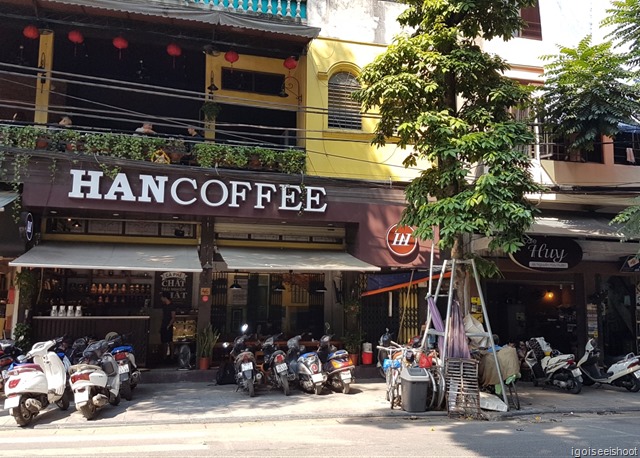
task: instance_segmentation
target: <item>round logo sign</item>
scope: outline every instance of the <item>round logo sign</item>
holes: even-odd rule
[[[25,220],[25,236],[27,240],[27,241],[31,241],[33,237],[34,231],[34,221],[33,216],[31,213],[27,213]]]
[[[388,248],[392,253],[398,256],[407,256],[414,252],[418,246],[418,240],[413,235],[414,229],[409,226],[402,226],[397,224],[390,227],[387,233],[386,240]]]

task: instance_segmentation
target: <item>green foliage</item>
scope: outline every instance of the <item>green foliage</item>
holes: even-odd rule
[[[17,323],[13,331],[13,338],[15,342],[16,347],[20,348],[23,352],[27,353],[32,347],[32,337],[31,326],[25,323]]]
[[[217,329],[213,329],[210,323],[202,329],[197,333],[196,339],[197,349],[197,353],[199,357],[210,358],[212,355],[213,349],[219,338],[220,334]]]
[[[606,10],[608,15],[602,22],[602,26],[612,27],[613,31],[607,36],[616,40],[618,45],[627,45],[629,49],[629,55],[630,63],[637,65],[640,61],[640,0],[613,0],[611,3],[612,8]]]
[[[216,102],[210,101],[206,101],[200,109],[204,117],[205,121],[214,121],[220,112],[221,108]]]
[[[618,131],[618,123],[629,122],[633,114],[640,112],[640,88],[634,83],[635,73],[626,67],[627,58],[623,55],[615,53],[610,42],[591,44],[591,36],[586,36],[575,48],[559,47],[559,54],[544,57],[551,61],[545,68],[546,80],[542,96],[543,104],[542,117],[556,135],[568,139],[570,148],[576,150],[593,150],[593,143],[602,135],[614,136]]]
[[[36,274],[32,269],[24,269],[19,272],[16,272],[14,278],[14,283],[19,290],[21,296],[21,300],[29,309],[37,291],[38,281]]]
[[[345,348],[349,354],[356,354],[360,353],[360,349],[362,344],[364,340],[364,334],[360,331],[355,331],[357,332],[352,332],[345,335],[343,339],[343,343]]]
[[[492,238],[491,247],[513,252],[522,244],[523,234],[533,222],[535,207],[524,197],[529,193],[542,191],[530,175],[530,161],[523,146],[533,143],[533,136],[526,125],[513,119],[509,109],[528,104],[530,91],[503,75],[508,66],[502,59],[483,52],[476,44],[477,37],[488,39],[496,37],[508,39],[523,25],[518,10],[535,2],[531,1],[470,0],[426,1],[409,0],[407,9],[399,19],[400,23],[416,28],[414,34],[397,37],[387,51],[365,67],[360,77],[364,87],[353,96],[367,110],[378,108],[381,117],[374,134],[374,144],[383,145],[392,138],[408,151],[404,166],[416,166],[418,160],[428,160],[432,166],[424,171],[406,189],[407,205],[402,223],[417,227],[415,235],[422,239],[433,239],[433,227],[440,226],[440,248],[451,248],[453,257],[464,258],[463,234],[481,234]],[[484,166],[484,173],[477,174],[478,163]]]

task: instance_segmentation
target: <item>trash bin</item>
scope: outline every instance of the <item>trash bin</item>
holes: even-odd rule
[[[401,380],[401,405],[402,409],[408,412],[426,412],[427,396],[429,387],[430,379],[427,373],[427,369],[416,367],[403,368],[400,376]]]
[[[372,344],[367,342],[365,342],[362,346],[363,350],[362,355],[362,364],[365,365],[370,365],[373,363],[373,359]]]

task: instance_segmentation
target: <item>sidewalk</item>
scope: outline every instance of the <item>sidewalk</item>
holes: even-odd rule
[[[371,378],[359,380],[352,387],[351,393],[346,395],[325,390],[321,395],[307,394],[295,389],[287,398],[280,392],[260,385],[254,398],[250,398],[246,392],[237,392],[234,385],[216,386],[213,381],[214,371],[209,371],[212,380],[198,382],[188,381],[169,383],[150,383],[143,381],[134,392],[133,401],[122,400],[119,406],[105,406],[94,421],[88,421],[72,406],[64,413],[52,405],[37,417],[33,424],[34,428],[84,427],[174,423],[211,423],[237,421],[253,421],[302,420],[315,418],[416,417],[432,417],[447,420],[447,411],[432,411],[416,413],[409,413],[397,408],[391,410],[385,398],[385,383],[380,379]],[[640,411],[640,393],[631,393],[624,389],[608,387],[584,387],[581,394],[573,395],[554,387],[534,387],[531,383],[519,382],[518,387],[522,410],[504,413],[483,411],[489,420],[501,420],[520,415],[550,415],[588,413],[608,413]],[[0,430],[16,428],[15,420],[3,409],[0,413]]]

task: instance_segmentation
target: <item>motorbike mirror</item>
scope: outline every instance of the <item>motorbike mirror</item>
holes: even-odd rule
[[[324,326],[327,333],[328,333],[328,332],[330,329],[330,324],[327,322],[325,322]]]
[[[242,325],[241,330],[244,334],[246,332],[248,328],[248,324],[246,323]]]
[[[229,342],[225,342],[221,345],[223,345],[223,349],[224,347],[225,349],[229,347],[230,343],[229,345]]]

